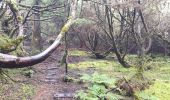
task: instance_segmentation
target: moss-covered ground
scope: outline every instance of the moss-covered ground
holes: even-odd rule
[[[68,61],[70,61],[68,65],[69,74],[73,73],[77,73],[71,78],[76,79],[74,78],[79,79],[84,75],[90,75],[85,78],[91,78],[90,82],[92,83],[96,82],[104,84],[109,80],[113,78],[113,80],[119,80],[123,78],[130,80],[137,73],[137,69],[135,66],[137,59],[136,55],[129,55],[126,57],[126,61],[127,61],[134,66],[130,68],[125,68],[120,65],[117,60],[114,54],[109,55],[107,58],[103,59],[96,59],[91,57],[89,52],[81,50],[76,50],[72,49],[74,50],[69,50],[69,56]],[[158,56],[158,57],[151,59],[152,58],[147,58],[146,63],[144,69],[144,77],[152,81],[152,84],[148,87],[143,90],[135,91],[135,95],[136,99],[143,100],[169,100],[170,96],[170,58],[166,57]],[[39,82],[33,82],[29,81],[23,82],[12,82],[9,78],[5,76],[8,80],[7,83],[2,83],[2,79],[1,78],[0,87],[0,100],[31,100],[35,97],[40,97],[38,98],[45,96],[46,92],[42,92],[42,90],[50,93],[46,88],[48,87],[43,87],[47,85],[50,86],[48,88],[57,90],[58,89],[66,89],[63,86],[64,82],[60,82],[55,84],[57,85],[52,85],[41,82],[40,81],[41,85],[39,87]],[[12,78],[18,80],[27,80],[30,78],[23,78],[23,76],[33,72],[32,71],[26,68],[22,69],[14,69],[10,70],[6,69],[2,69]],[[91,87],[85,85],[84,83],[85,86],[83,86],[82,90],[86,88],[87,89],[91,90],[95,89],[98,91],[90,91],[94,96],[94,94],[99,92],[100,91],[100,96],[103,96],[101,93],[106,91],[110,89],[110,87],[104,88],[106,87],[100,87],[96,85],[94,85]],[[50,58],[48,60],[43,63],[39,65],[38,65],[41,70],[41,71],[51,64],[48,63],[57,63]],[[74,88],[82,84],[78,84],[73,82],[65,85],[67,86],[70,84],[72,85],[68,87],[72,92],[74,91],[70,88]],[[41,73],[36,76],[38,78],[43,75],[45,75],[45,73]],[[118,95],[108,94],[104,96],[109,96],[116,96]],[[64,67],[62,67],[62,72],[63,75],[64,73]],[[128,96],[122,96],[126,99],[127,97]],[[37,88],[42,86],[42,89]],[[60,70],[61,68],[60,66],[58,70]],[[58,75],[61,74],[61,73],[56,74]],[[115,85],[112,84],[111,87]],[[32,80],[36,77],[33,77]],[[130,99],[131,100],[132,98],[127,98]],[[45,69],[44,72],[46,72]],[[106,77],[106,82],[105,80]],[[60,81],[62,80],[57,80]],[[96,100],[98,99],[93,99]],[[111,100],[113,99],[108,99]]]
[[[19,83],[21,84],[9,83],[11,84],[7,83],[9,84],[0,84],[0,99],[3,100],[20,100],[18,99],[23,100],[27,100],[31,98],[35,93],[35,89],[36,90],[34,86],[27,84]]]
[[[20,69],[1,69],[0,80],[0,100],[26,100],[31,99],[34,95],[36,90],[36,86],[33,86],[35,85],[28,83],[30,82],[26,83],[25,81],[26,79],[24,75],[28,73],[28,71],[29,71],[31,70],[27,68],[24,68]]]
[[[170,96],[170,58],[168,57],[160,57],[161,56],[154,58],[155,59],[150,58],[147,60],[144,68],[144,73],[143,73],[145,77],[153,82],[149,87],[142,91],[136,91],[134,95],[138,97],[135,99],[144,100],[169,100]],[[83,54],[83,51],[69,51],[70,56],[82,56],[87,57],[86,60],[74,63],[70,63],[69,66],[70,69],[77,70],[75,69],[80,70],[81,75],[82,74],[86,74],[87,72],[87,70],[93,70],[93,72],[97,72],[101,74],[105,74],[112,77],[119,79],[125,77],[123,78],[129,79],[136,74],[137,70],[137,68],[136,67],[126,68],[122,67],[118,62],[116,59],[110,59],[115,57],[111,57],[104,59],[98,59],[88,58],[89,54],[85,52]],[[128,55],[126,58],[126,60],[130,63],[135,65],[137,60],[136,55]],[[114,56],[114,55],[115,54],[111,55]]]

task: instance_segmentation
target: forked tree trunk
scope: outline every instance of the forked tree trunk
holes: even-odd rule
[[[107,34],[107,31],[105,31],[107,35],[108,33],[109,35],[109,36],[112,42],[112,46],[115,50],[115,53],[117,58],[119,62],[123,67],[127,68],[132,67],[124,60],[126,59],[124,59],[126,54],[123,55],[120,51],[118,47],[116,41],[114,33],[113,35],[114,31],[113,22],[112,16],[113,18],[112,13],[113,12],[109,9],[112,9],[108,7],[110,6],[104,6],[106,7],[105,11],[106,9],[106,15],[109,28],[107,29],[109,29],[108,32]],[[123,24],[122,22],[121,24]]]

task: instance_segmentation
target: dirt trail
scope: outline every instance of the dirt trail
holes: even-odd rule
[[[33,67],[37,70],[38,70],[32,78],[35,80],[32,83],[36,86],[37,86],[36,94],[33,98],[33,100],[75,100],[72,98],[58,98],[58,99],[53,96],[55,95],[64,96],[68,97],[73,94],[78,90],[81,88],[81,84],[79,84],[71,82],[65,83],[67,82],[63,82],[63,77],[65,73],[64,74],[65,70],[64,67],[60,67],[59,63],[57,62],[61,59],[62,55],[62,50],[60,49],[58,49],[47,59],[43,62]],[[73,73],[75,73],[74,71]],[[39,72],[40,71],[42,72]]]

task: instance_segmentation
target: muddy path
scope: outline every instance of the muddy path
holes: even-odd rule
[[[62,57],[63,53],[63,50],[59,48],[47,59],[43,62],[37,65],[33,66],[36,72],[32,78],[29,80],[31,80],[31,84],[32,84],[37,87],[35,88],[37,89],[35,95],[32,99],[33,100],[74,100],[73,97],[76,91],[81,89],[82,88],[82,84],[80,84],[73,82],[65,82],[64,83],[63,78],[65,74],[65,70],[64,66],[60,66],[59,61]],[[72,70],[68,72],[70,76],[72,74],[74,77],[75,75],[73,74],[77,72],[73,70]]]

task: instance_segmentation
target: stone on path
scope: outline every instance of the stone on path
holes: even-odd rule
[[[58,81],[54,79],[46,79],[45,82],[50,83],[56,83]]]
[[[67,93],[55,93],[54,96],[54,100],[61,100],[63,97],[63,99],[66,98],[73,98],[74,96],[74,94],[72,93],[65,92]]]

